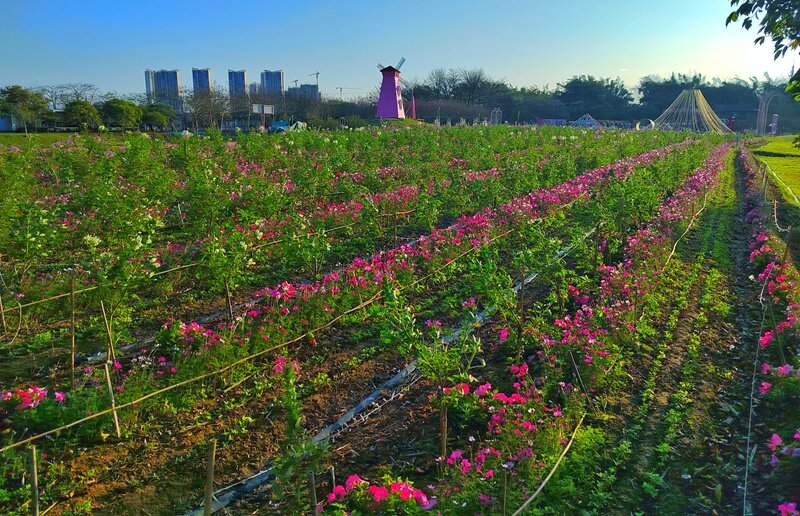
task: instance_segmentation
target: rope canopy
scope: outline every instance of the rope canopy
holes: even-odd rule
[[[687,130],[698,132],[732,133],[712,109],[699,89],[687,89],[682,91],[672,104],[654,121],[655,128],[670,130]]]

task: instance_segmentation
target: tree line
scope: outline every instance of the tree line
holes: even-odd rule
[[[779,127],[786,131],[800,132],[800,106],[785,89],[786,81],[768,77],[724,80],[674,73],[665,78],[654,75],[644,76],[635,87],[629,88],[619,79],[577,74],[554,88],[530,86],[514,87],[502,79],[492,77],[481,69],[433,69],[425,78],[407,84],[403,91],[407,106],[414,97],[418,117],[430,121],[436,118],[486,118],[493,109],[500,108],[507,123],[531,123],[539,119],[559,119],[574,120],[587,113],[599,120],[622,120],[656,119],[684,89],[699,88],[720,117],[736,117],[736,128],[745,130],[754,128],[758,104],[755,93],[769,89],[777,93],[769,111],[780,115]],[[204,95],[185,90],[178,99],[177,110],[175,102],[155,102],[141,94],[125,95],[102,93],[93,84],[77,83],[32,89],[14,85],[0,89],[0,113],[13,116],[25,130],[34,122],[44,127],[68,127],[93,130],[103,125],[116,128],[150,130],[247,127],[259,126],[262,116],[252,113],[251,103],[275,105],[277,118],[305,120],[318,127],[359,126],[374,118],[377,88],[370,94],[353,100],[321,99],[297,96],[259,94],[231,97],[219,86]]]

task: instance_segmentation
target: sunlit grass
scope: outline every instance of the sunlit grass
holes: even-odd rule
[[[771,178],[780,189],[785,200],[790,203],[800,207],[800,190],[800,148],[794,145],[797,136],[791,135],[768,137],[765,145],[753,152],[759,160],[767,164],[769,168],[781,181]]]

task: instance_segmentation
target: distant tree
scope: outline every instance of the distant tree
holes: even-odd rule
[[[48,101],[42,93],[24,88],[18,85],[13,85],[0,89],[0,113],[10,115],[22,123],[26,134],[28,123],[32,123],[43,114],[48,111]]]
[[[459,81],[453,92],[456,98],[459,98],[468,104],[484,101],[504,85],[501,81],[493,80],[482,68],[468,70],[461,70],[459,76]]]
[[[630,92],[624,85],[620,79],[596,78],[592,76],[583,75],[574,77],[563,84],[559,84],[558,97],[568,110],[571,117],[579,117],[587,113],[598,119],[623,119],[629,117],[631,109],[631,102],[633,98]]]
[[[448,99],[453,98],[455,91],[461,80],[461,71],[453,69],[447,70],[443,68],[438,68],[431,71],[423,82],[415,90],[419,89],[421,94],[421,98],[438,99]]]
[[[796,51],[800,46],[800,7],[797,0],[731,0],[731,5],[738,8],[727,16],[726,25],[741,20],[742,26],[748,31],[756,20],[759,24],[759,31],[754,43],[760,45],[769,37],[773,44],[773,55],[776,60],[785,55],[788,50]],[[791,79],[787,90],[793,93],[796,100],[800,101],[800,68]]]
[[[144,107],[142,119],[142,125],[153,130],[157,128],[163,129],[169,125],[174,120],[175,116],[173,108],[169,105],[158,103],[154,103]]]
[[[218,87],[213,89],[210,93],[195,93],[185,89],[183,96],[185,111],[192,119],[193,124],[197,130],[202,127],[209,128],[214,128],[221,127],[225,117],[229,114],[230,104],[228,96]]]
[[[105,101],[102,108],[102,116],[104,123],[110,127],[121,127],[127,129],[137,128],[141,122],[143,111],[141,107],[130,101],[116,98]]]
[[[93,104],[86,100],[72,100],[64,106],[64,121],[67,125],[81,127],[97,127],[103,122],[99,111]]]

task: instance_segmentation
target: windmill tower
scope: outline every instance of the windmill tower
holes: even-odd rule
[[[405,119],[405,112],[401,95],[401,83],[405,83],[400,77],[400,69],[405,61],[404,57],[400,59],[395,68],[391,66],[385,67],[380,63],[377,65],[382,74],[382,81],[377,108],[376,117],[380,119]]]

